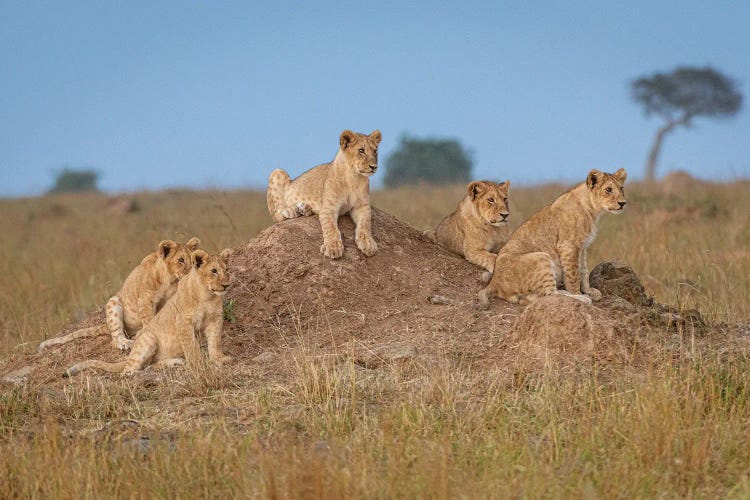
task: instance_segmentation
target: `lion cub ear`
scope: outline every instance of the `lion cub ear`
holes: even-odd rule
[[[356,140],[357,133],[347,129],[342,132],[340,136],[340,145],[341,149],[346,149],[346,147]]]
[[[159,243],[159,247],[158,251],[161,258],[165,258],[171,254],[177,247],[177,243],[171,240],[164,240]]]
[[[192,252],[191,256],[193,264],[196,269],[201,267],[207,261],[209,256],[208,253],[203,250],[196,250]]]
[[[369,136],[376,144],[380,144],[380,143],[382,139],[382,134],[379,129],[375,129]]]
[[[187,241],[186,245],[191,251],[196,250],[198,249],[201,243],[200,239],[197,237],[192,237],[191,239]]]
[[[588,174],[586,182],[589,189],[593,189],[602,178],[602,172],[596,169],[592,169]]]
[[[619,168],[613,175],[622,183],[624,183],[627,177],[627,173],[625,169],[623,168]]]
[[[510,181],[508,180],[504,181],[506,182],[498,183],[498,187],[503,190],[508,191],[510,186]]]
[[[485,191],[485,186],[483,181],[472,181],[467,187],[467,194],[472,198],[470,199],[474,199]]]
[[[229,259],[232,254],[232,250],[228,248],[226,248],[221,251],[220,256],[221,260],[226,264],[228,264]]]

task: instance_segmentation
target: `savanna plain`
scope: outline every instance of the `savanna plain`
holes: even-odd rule
[[[595,369],[576,377],[563,376],[553,369],[520,384],[499,383],[491,366],[479,369],[455,355],[423,361],[414,357],[368,370],[341,355],[333,362],[312,352],[307,326],[261,332],[291,338],[285,354],[270,365],[247,365],[240,382],[233,367],[173,370],[159,383],[92,374],[54,385],[41,382],[0,386],[0,497],[83,498],[275,497],[462,498],[493,497],[749,497],[750,489],[750,360],[742,354],[724,357],[721,344],[677,361],[667,352],[653,351],[640,367],[600,377]],[[197,234],[209,251],[241,246],[271,224],[263,191],[175,191],[131,193],[137,208],[128,214],[109,209],[106,194],[59,195],[0,201],[0,374],[18,358],[32,354],[38,343],[102,304],[116,291],[133,266],[165,237],[183,241]],[[606,259],[631,265],[652,297],[679,310],[696,309],[715,331],[750,336],[750,181],[712,184],[689,181],[627,185],[628,209],[620,216],[603,215],[596,240],[589,252],[590,268]],[[372,192],[372,204],[420,230],[433,228],[463,197],[463,186],[391,189]],[[511,218],[514,227],[568,188],[561,185],[510,188]],[[251,305],[234,302],[224,308],[228,326],[236,315]]]

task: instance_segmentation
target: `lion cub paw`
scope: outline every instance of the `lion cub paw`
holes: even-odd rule
[[[310,216],[314,215],[314,212],[311,206],[306,203],[302,202],[298,202],[295,207],[296,208],[296,212],[301,216]]]
[[[292,219],[298,217],[298,213],[295,207],[287,207],[281,211],[281,214],[284,219]]]
[[[480,278],[482,283],[487,284],[490,282],[493,276],[493,272],[489,271],[485,271]]]
[[[356,243],[359,249],[367,256],[371,256],[376,252],[378,248],[377,244],[371,236],[367,236],[365,237],[361,237],[356,239]]]
[[[129,351],[133,344],[134,340],[129,339],[122,337],[117,338],[113,339],[113,343],[114,347],[123,351]]]
[[[321,253],[325,256],[332,259],[336,259],[340,258],[343,254],[343,244],[341,240],[337,240],[329,243],[324,242],[320,249]]]
[[[589,296],[592,301],[597,301],[601,300],[602,296],[602,294],[599,290],[594,288],[590,288],[585,295]]]
[[[218,366],[223,366],[231,363],[233,359],[233,357],[229,355],[221,355],[211,359],[211,362]]]

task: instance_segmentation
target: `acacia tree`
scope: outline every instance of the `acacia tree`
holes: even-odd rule
[[[420,139],[402,136],[397,150],[390,155],[386,162],[386,174],[383,183],[388,187],[422,182],[436,184],[458,182],[466,182],[471,178],[472,162],[470,155],[457,140],[445,139]]]
[[[646,162],[645,175],[647,181],[654,181],[657,160],[665,136],[680,126],[690,127],[694,118],[703,116],[711,118],[719,118],[732,116],[738,112],[742,103],[742,96],[732,79],[711,68],[679,67],[669,73],[656,73],[648,77],[641,77],[631,83],[632,99],[643,107],[646,117],[654,113],[667,121],[657,131]]]

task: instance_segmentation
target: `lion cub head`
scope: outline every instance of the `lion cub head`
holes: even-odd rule
[[[368,177],[374,174],[378,166],[378,153],[377,148],[382,139],[382,133],[378,130],[374,130],[370,135],[361,134],[348,130],[344,130],[340,136],[340,149],[345,155],[349,164],[353,166],[359,174]]]
[[[184,244],[178,243],[171,240],[165,240],[160,243],[158,249],[158,257],[164,261],[168,275],[172,282],[179,280],[189,272],[192,266],[191,253],[199,248],[201,242],[197,237],[193,237]]]
[[[624,185],[627,175],[625,169],[621,168],[613,174],[607,173],[594,169],[589,172],[586,182],[587,186],[590,191],[593,202],[600,210],[605,210],[611,213],[622,213],[627,202],[625,196],[624,189]]]
[[[197,250],[192,253],[192,260],[194,268],[201,286],[205,286],[210,292],[216,295],[222,295],[230,285],[230,277],[227,269],[229,258],[232,252],[226,247],[219,255],[209,254],[203,250]]]
[[[507,218],[509,214],[508,200],[509,180],[502,183],[497,183],[489,181],[473,181],[467,187],[467,193],[478,215],[488,223],[494,226],[500,226],[508,223]]]

